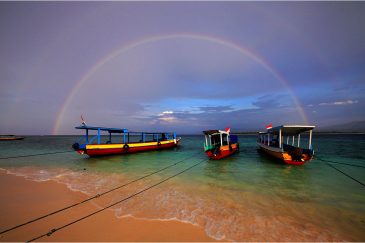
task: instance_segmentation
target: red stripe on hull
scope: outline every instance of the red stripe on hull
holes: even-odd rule
[[[285,160],[283,161],[287,164],[294,165],[302,165],[307,161],[297,161],[289,160]]]
[[[124,150],[123,148],[103,149],[85,149],[87,150],[81,152],[82,154],[82,152],[90,156],[97,156],[114,155],[118,155],[135,153],[149,151],[159,150],[163,149],[167,149],[175,147],[178,145],[178,141],[176,144],[173,141],[172,143],[164,144],[160,144],[159,146],[155,145],[150,146],[130,147],[128,148],[130,149]]]
[[[222,159],[231,155],[238,151],[237,144],[232,144],[232,150],[226,149],[222,149],[216,154],[215,154],[211,151],[206,151],[207,156],[211,159],[213,160],[217,160]]]

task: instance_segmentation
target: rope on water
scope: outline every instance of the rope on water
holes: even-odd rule
[[[99,194],[97,194],[84,200],[79,202],[60,209],[47,214],[39,217],[20,224],[7,229],[0,232],[0,236],[2,234],[16,229],[29,224],[45,218],[50,216],[61,212],[79,205],[100,197],[111,192],[121,188],[129,185],[133,183],[146,178],[153,175],[163,171],[167,169],[183,162],[187,160],[188,159],[192,158],[199,154],[201,152],[194,154],[170,165],[158,170],[143,176],[131,181],[119,186],[113,188],[109,190]]]
[[[365,168],[365,166],[353,164],[351,164],[340,162],[335,161],[327,160],[321,158],[317,158],[316,156],[316,160],[318,160],[329,163],[333,163],[345,165],[352,166],[354,167]]]
[[[94,215],[114,206],[125,201],[134,197],[161,184],[185,172],[199,165],[204,162],[209,161],[206,159],[203,160],[173,175],[168,177],[161,181],[143,189],[133,194],[107,206],[82,217],[64,225],[57,228],[55,228],[48,232],[44,234],[38,236],[26,242],[30,242],[35,241],[42,238],[46,236],[50,236],[54,233],[58,231],[74,224]]]
[[[365,184],[358,180],[346,173],[337,168],[331,164],[329,163],[326,164],[328,165],[339,172],[353,180],[358,183],[365,187]]]
[[[4,157],[0,157],[0,159],[5,159],[20,158],[26,157],[39,156],[52,154],[65,153],[74,152],[74,150],[67,150],[65,151],[50,152],[44,153],[35,154],[25,155],[14,156]]]

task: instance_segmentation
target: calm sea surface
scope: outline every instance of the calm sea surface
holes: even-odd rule
[[[280,163],[260,153],[257,149],[255,136],[239,136],[240,152],[226,159],[219,161],[208,160],[178,176],[160,185],[114,207],[116,217],[133,217],[160,220],[177,220],[191,223],[203,228],[209,236],[219,239],[238,241],[365,241],[365,187],[359,183],[365,183],[365,135],[319,135],[315,134],[313,138],[316,159],[302,166],[293,166]],[[38,181],[53,180],[67,185],[70,189],[80,191],[92,196],[150,173],[177,162],[182,162],[161,172],[113,192],[107,202],[103,202],[103,206],[119,200],[156,183],[189,167],[207,158],[202,147],[204,136],[182,136],[181,146],[174,149],[119,156],[92,158],[72,152],[4,159],[0,159],[0,167],[11,173]],[[22,141],[0,142],[0,158],[71,150],[71,145],[79,138],[75,136],[31,136]],[[359,181],[357,182],[333,168],[321,159],[336,162],[330,164]],[[358,165],[357,167],[339,163]]]

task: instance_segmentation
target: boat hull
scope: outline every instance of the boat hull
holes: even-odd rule
[[[230,156],[238,151],[239,147],[238,143],[234,143],[236,144],[231,144],[231,148],[229,145],[221,146],[220,147],[218,151],[214,151],[210,150],[205,151],[205,152],[210,159],[215,160],[219,160],[227,157]]]
[[[179,144],[180,139],[174,139],[176,140],[171,140],[156,142],[137,143],[121,144],[89,144],[84,147],[86,148],[75,148],[76,151],[81,154],[86,154],[91,157],[95,156],[118,155],[128,154],[141,152],[159,150],[163,149],[167,149],[175,147]]]
[[[22,140],[26,137],[0,137],[0,141],[9,141],[18,140]]]
[[[312,159],[313,159],[313,155],[304,154],[304,152],[301,157],[301,160],[298,161],[293,159],[291,155],[286,151],[281,151],[281,149],[273,147],[268,146],[261,143],[258,143],[260,150],[269,155],[287,164],[294,165],[301,165]]]

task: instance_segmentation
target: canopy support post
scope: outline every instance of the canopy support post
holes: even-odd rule
[[[312,130],[310,130],[309,137],[309,149],[312,149],[312,144],[311,146],[312,138]]]
[[[100,144],[100,128],[98,128],[97,139],[98,144]]]
[[[89,139],[87,138],[89,138],[88,129],[86,129],[86,136],[85,134],[86,138],[86,143],[88,144],[89,143]]]
[[[300,134],[298,134],[298,142],[297,143],[299,148],[300,146]]]
[[[280,128],[279,131],[279,148],[282,148],[282,133]]]

